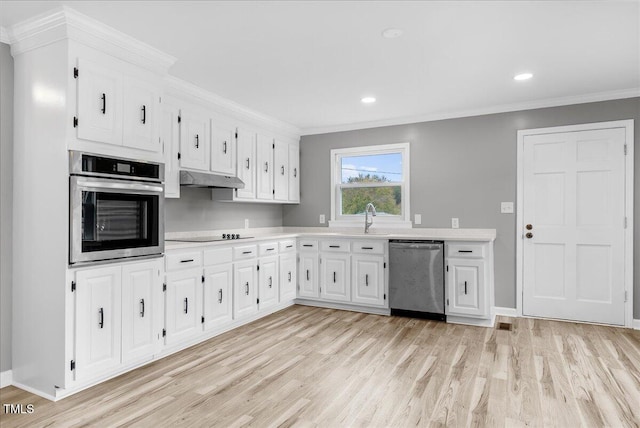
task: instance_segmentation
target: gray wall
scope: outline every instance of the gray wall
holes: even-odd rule
[[[11,318],[12,310],[11,306],[12,298],[12,202],[13,114],[13,59],[10,53],[10,46],[0,42],[0,372],[11,369]]]
[[[275,227],[282,226],[282,205],[272,204],[240,203],[211,201],[211,191],[207,189],[182,188],[180,199],[165,199],[165,232],[201,231],[215,229],[239,229],[244,228],[244,220],[248,218],[250,227]]]
[[[627,99],[446,120],[308,136],[301,138],[301,202],[299,206],[285,206],[283,210],[283,226],[318,226],[318,214],[325,214],[330,219],[330,149],[411,141],[411,211],[422,215],[422,227],[448,228],[452,217],[459,217],[461,228],[493,228],[498,231],[495,246],[495,300],[497,306],[514,308],[516,304],[515,265],[515,214],[500,214],[500,201],[516,201],[516,130],[635,118],[635,220],[640,216],[640,98]],[[634,255],[635,286],[634,291],[634,318],[640,318],[640,282],[637,278],[640,273],[640,222],[636,221]]]

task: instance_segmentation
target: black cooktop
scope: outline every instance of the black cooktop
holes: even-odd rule
[[[226,233],[221,236],[207,236],[187,238],[167,239],[164,241],[171,242],[199,242],[197,243],[206,242],[212,242],[232,240],[249,239],[254,238],[250,236],[242,236],[239,234],[226,234]]]

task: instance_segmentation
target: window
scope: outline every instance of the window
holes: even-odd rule
[[[329,226],[338,227],[357,227],[364,224],[365,207],[371,202],[375,206],[377,215],[373,224],[383,224],[388,227],[411,227],[409,208],[409,195],[410,147],[409,143],[394,144],[331,150],[332,204],[332,220]]]

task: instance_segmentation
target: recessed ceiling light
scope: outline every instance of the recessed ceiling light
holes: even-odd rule
[[[399,29],[395,28],[387,28],[389,29],[385,29],[382,33],[382,37],[390,39],[400,37],[403,33],[403,31]]]
[[[533,75],[532,73],[522,73],[514,76],[514,80],[518,81],[522,81],[530,79],[534,76]]]
[[[373,103],[377,100],[376,99],[375,97],[365,97],[361,99],[361,102],[367,104]]]

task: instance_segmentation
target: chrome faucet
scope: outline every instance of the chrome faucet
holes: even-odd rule
[[[364,233],[366,234],[373,223],[373,216],[376,216],[376,211],[375,207],[372,203],[368,203],[366,206],[365,211],[365,226]],[[371,221],[369,221],[369,213],[371,213]]]

